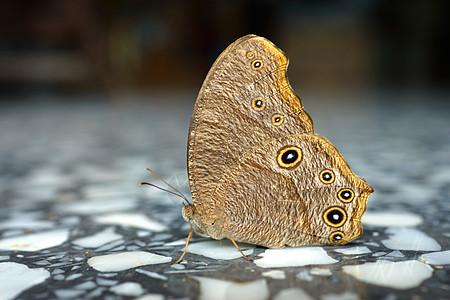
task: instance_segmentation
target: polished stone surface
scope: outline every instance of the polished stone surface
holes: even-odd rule
[[[80,299],[93,298],[116,299],[392,299],[448,299],[450,294],[450,111],[448,97],[434,93],[381,93],[368,96],[303,96],[303,104],[314,120],[316,131],[333,142],[356,173],[366,179],[375,189],[363,218],[364,234],[352,243],[341,247],[306,247],[277,250],[241,244],[242,248],[255,262],[245,261],[228,240],[218,241],[194,236],[182,264],[170,265],[182,252],[190,226],[182,220],[180,199],[149,186],[138,187],[140,181],[159,182],[143,168],[150,167],[188,196],[186,177],[186,137],[196,93],[173,93],[151,93],[145,96],[119,95],[118,102],[95,96],[84,97],[34,96],[6,98],[0,104],[0,299]]]

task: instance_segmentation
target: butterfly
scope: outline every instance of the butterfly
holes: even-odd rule
[[[184,253],[177,262],[182,260],[193,232],[218,240],[228,237],[240,251],[236,242],[244,242],[271,248],[295,247],[310,245],[343,245],[362,235],[361,217],[366,208],[366,202],[373,189],[362,179],[353,173],[337,149],[327,140],[314,132],[312,120],[303,107],[300,98],[293,92],[286,75],[288,60],[285,54],[267,39],[254,35],[246,35],[228,46],[216,60],[206,77],[197,98],[191,120],[188,137],[188,175],[193,203],[186,202],[182,210],[182,217],[192,224]]]

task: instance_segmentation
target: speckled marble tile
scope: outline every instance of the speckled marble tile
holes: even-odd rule
[[[0,299],[184,299],[448,299],[450,294],[450,133],[449,104],[439,95],[412,94],[382,94],[361,99],[303,96],[304,105],[315,122],[316,131],[332,141],[356,172],[376,188],[363,218],[364,234],[352,243],[341,247],[307,247],[276,250],[242,244],[242,248],[255,262],[245,261],[228,240],[217,241],[195,236],[182,264],[170,266],[182,253],[190,226],[182,220],[180,199],[149,187],[139,187],[138,182],[152,180],[151,174],[143,169],[148,166],[188,195],[185,166],[187,129],[196,94],[147,95],[141,102],[118,105],[97,97],[77,97],[61,101],[56,97],[29,97],[25,99],[4,99],[0,106]]]

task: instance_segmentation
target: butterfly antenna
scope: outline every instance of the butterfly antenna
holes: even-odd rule
[[[138,185],[142,186],[143,185],[148,185],[154,187],[158,189],[172,194],[176,196],[180,197],[184,199],[181,195],[177,193],[163,188],[151,183],[146,182],[142,182]]]
[[[145,169],[150,172],[155,176],[161,181],[169,187],[175,191],[171,191],[167,189],[165,189],[154,184],[148,183],[149,182],[144,182],[140,183],[140,186],[144,185],[148,185],[177,196],[181,198],[189,205],[190,205],[190,203],[188,199],[178,190],[174,187],[168,183],[159,176],[152,170],[148,168]]]

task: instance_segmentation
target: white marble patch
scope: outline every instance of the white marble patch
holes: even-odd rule
[[[64,275],[60,274],[53,276],[53,279],[56,280],[61,281],[65,279]]]
[[[170,242],[163,244],[166,246],[174,246],[185,245],[187,240],[185,237],[184,239],[182,239]]]
[[[310,275],[308,270],[305,269],[296,274],[296,276],[299,280],[310,281],[314,278]]]
[[[117,280],[110,280],[102,278],[97,277],[96,280],[98,285],[105,286],[113,286],[119,283],[119,281]]]
[[[33,233],[21,236],[7,238],[0,240],[0,250],[25,251],[36,251],[52,247],[57,246],[63,243],[68,239],[69,235],[69,231],[66,229],[61,229],[57,230],[49,231],[38,233]]]
[[[371,253],[370,249],[364,246],[354,246],[356,247],[332,249],[334,250],[333,251],[346,255],[354,255]]]
[[[81,283],[73,287],[76,289],[89,290],[93,289],[98,286],[92,281],[88,281]]]
[[[85,291],[76,289],[58,289],[54,291],[54,292],[57,297],[57,298],[64,299],[69,299],[76,298],[80,296],[85,293]]]
[[[61,224],[65,226],[72,226],[72,227],[76,226],[81,223],[81,218],[78,216],[65,216],[64,218],[60,219]]]
[[[437,251],[441,250],[441,246],[437,242],[437,241],[423,232],[413,228],[393,227],[387,229],[386,232],[391,236],[386,240],[382,240],[382,243],[388,248],[394,250],[400,250],[423,251]]]
[[[212,299],[219,300],[237,300],[241,299],[245,300],[249,299],[256,300],[263,300],[269,298],[269,289],[267,283],[263,278],[255,281],[245,282],[235,282],[216,279],[196,276],[195,279],[199,281],[200,285],[200,291],[199,300],[206,300]]]
[[[379,247],[380,245],[378,243],[374,242],[368,242],[364,243],[364,245],[368,246]]]
[[[386,256],[391,257],[400,258],[406,256],[398,250],[395,250],[393,251],[386,255]]]
[[[446,250],[448,251],[443,251],[430,253],[424,254],[420,256],[420,259],[428,264],[435,265],[446,265],[450,264],[450,250]]]
[[[362,217],[361,222],[365,225],[373,226],[392,227],[410,227],[419,225],[423,223],[423,219],[420,215],[408,212],[401,211],[399,212],[386,211],[382,212],[376,212],[366,211]]]
[[[25,265],[13,262],[4,262],[0,264],[0,299],[13,299],[21,293],[26,290],[35,285],[43,283],[46,279],[50,277],[50,273],[46,269],[40,268],[30,269]]]
[[[122,245],[124,242],[121,238],[120,240],[116,240],[106,244],[96,249],[97,252],[101,252],[105,251],[110,250],[115,247]]]
[[[242,255],[229,239],[225,239],[218,241],[214,240],[201,242],[193,243],[188,246],[188,252],[191,253],[204,256],[215,259],[219,259],[228,260],[234,259],[242,257]],[[238,245],[244,254],[248,256],[252,254],[255,246],[250,244],[238,243]]]
[[[99,287],[95,289],[94,290],[87,294],[85,298],[88,299],[94,299],[101,296],[105,289],[104,287]]]
[[[144,295],[135,299],[136,300],[164,300],[165,298],[165,296],[160,294],[148,294]]]
[[[111,291],[118,295],[125,296],[134,296],[134,297],[142,295],[144,292],[144,290],[140,284],[135,282],[125,282],[120,284],[119,284],[110,288]]]
[[[274,279],[278,279],[282,280],[286,278],[285,272],[280,270],[270,270],[272,271],[267,271],[262,273],[262,276]]]
[[[273,299],[276,300],[290,300],[294,299],[303,300],[313,300],[314,298],[312,297],[303,290],[299,288],[288,288],[290,289],[285,289],[279,292],[275,295]]]
[[[79,273],[75,273],[77,274],[72,274],[67,277],[66,280],[67,281],[75,280],[76,279],[83,276],[83,274]]]
[[[136,232],[137,236],[140,237],[145,237],[150,235],[151,233],[151,232],[144,230],[139,230],[137,231]]]
[[[60,204],[56,206],[56,210],[60,212],[67,213],[73,213],[83,215],[88,215],[118,211],[123,211],[133,209],[137,206],[137,200],[133,198],[127,197],[121,197],[115,198],[109,197],[106,199],[95,200],[85,201],[75,201],[67,203]]]
[[[182,270],[178,270],[166,271],[163,273],[168,274],[178,274],[183,273],[181,274],[192,273],[198,273],[213,272],[217,272],[217,270],[213,269],[193,269],[187,270],[189,269],[184,269]]]
[[[331,270],[327,268],[313,268],[310,270],[310,274],[312,275],[321,276],[331,276],[332,274]]]
[[[125,226],[129,226],[148,230],[156,232],[161,232],[167,230],[168,228],[166,225],[154,220],[143,214],[135,213],[117,213],[113,214],[109,214],[96,217],[94,219],[96,222],[104,224],[115,224]]]
[[[145,265],[157,264],[170,262],[172,259],[169,257],[142,251],[137,251],[135,252],[127,252],[97,256],[92,257],[87,261],[90,266],[98,271],[103,272],[116,272]]]
[[[141,248],[145,247],[146,246],[146,242],[139,240],[135,239],[137,240],[134,240],[134,244],[140,247]]]
[[[187,267],[185,265],[181,264],[174,264],[170,266],[170,268],[178,270],[183,270]]]
[[[253,262],[260,267],[266,268],[279,267],[286,267],[301,266],[323,264],[332,264],[338,262],[338,261],[330,257],[324,249],[320,247],[302,247],[294,248],[289,247],[282,249],[268,249],[264,252],[259,255],[263,257]]]
[[[122,238],[122,235],[115,233],[114,228],[115,227],[109,227],[93,235],[73,240],[72,243],[81,247],[86,248],[96,248],[113,241]]]
[[[35,265],[45,266],[46,265],[50,265],[51,263],[47,260],[43,259],[45,260],[42,260],[34,262]]]
[[[417,261],[392,262],[383,260],[380,260],[374,263],[367,263],[360,265],[344,266],[343,269],[344,272],[351,275],[364,282],[371,284],[398,289],[407,289],[419,286],[424,280],[431,278],[433,271],[433,269],[424,263]]]
[[[135,271],[139,273],[143,274],[152,278],[163,280],[167,280],[168,278],[168,277],[158,274],[158,273],[145,270],[141,269],[136,269]]]
[[[321,300],[359,300],[361,299],[360,296],[352,292],[348,291],[341,294],[328,294],[321,297]],[[385,299],[387,299],[386,297]]]

